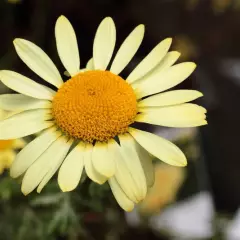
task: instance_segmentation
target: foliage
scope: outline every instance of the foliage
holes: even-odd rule
[[[113,204],[115,205],[108,184],[100,186],[85,179],[78,189],[76,191],[69,193],[63,193],[60,191],[56,180],[52,180],[46,187],[41,194],[33,193],[30,195],[25,197],[20,190],[20,183],[6,175],[1,177],[0,186],[0,240],[29,240],[33,239],[38,240],[47,240],[58,239],[59,236],[64,239],[74,240],[81,236],[87,239],[88,233],[84,225],[89,222],[98,220],[98,214],[100,215]]]

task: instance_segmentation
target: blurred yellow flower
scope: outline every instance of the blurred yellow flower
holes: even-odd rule
[[[215,13],[222,13],[226,11],[233,1],[231,0],[212,0],[212,7]]]
[[[7,2],[12,4],[16,4],[21,2],[21,0],[7,0]]]
[[[167,165],[168,164],[156,164],[155,167],[155,182],[153,186],[149,191],[146,197],[142,203],[141,202],[140,207],[139,209],[141,214],[144,215],[148,215],[160,212],[164,206],[173,202],[175,199],[177,193],[184,180],[185,176],[185,171],[183,168],[179,168]]]
[[[197,47],[191,39],[186,35],[180,35],[176,37],[175,43],[175,47],[177,50],[177,51],[181,52],[181,54],[180,59],[184,61],[185,60],[189,58],[196,58],[198,56],[199,52]]]
[[[240,5],[240,1],[238,0],[213,0],[209,1],[211,9],[216,13],[214,14],[219,14],[223,13],[229,8],[233,8],[234,10],[238,10]],[[197,0],[187,0],[186,2],[186,6],[187,10],[192,11],[193,11],[198,7],[202,5],[200,3],[203,1]]]
[[[239,11],[240,9],[240,1],[238,0],[234,2],[233,3],[233,8],[235,11]]]
[[[2,174],[4,170],[10,168],[11,165],[16,155],[15,150],[21,148],[22,148],[26,145],[24,140],[22,139],[17,139],[13,140],[0,140],[0,174]],[[0,120],[2,120],[8,116],[10,114],[0,109]]]
[[[199,3],[199,0],[188,0],[186,3],[187,10],[191,11],[195,10]]]

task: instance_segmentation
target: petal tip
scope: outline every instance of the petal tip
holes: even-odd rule
[[[61,183],[58,178],[58,184],[62,192],[69,192],[74,190],[77,186],[69,185],[69,184],[65,182],[64,184],[62,180]]]
[[[108,16],[105,18],[105,19],[109,21],[113,21],[112,17]]]
[[[179,58],[181,55],[182,54],[178,51],[173,51],[170,53],[177,55],[175,56]]]
[[[197,64],[193,62],[190,62],[190,63],[192,66],[193,70],[195,70],[197,66]]]
[[[114,22],[112,18],[113,17],[108,16],[104,18],[101,23],[110,22],[108,23],[114,24]]]
[[[178,167],[186,167],[188,164],[187,160],[185,157],[183,160],[178,162],[177,164],[173,164],[173,166]]]
[[[170,45],[172,43],[173,39],[172,37],[169,37],[164,40],[164,41],[168,43]]]
[[[64,15],[60,15],[57,19],[56,24],[57,24],[61,22],[69,22],[68,17],[67,19]]]
[[[42,187],[41,189],[37,189],[37,193],[40,194],[42,190]]]
[[[15,43],[16,42],[22,39],[20,38],[14,38],[13,42]]]
[[[27,196],[30,192],[25,189],[22,187],[21,190],[24,196]]]
[[[181,167],[186,167],[188,165],[187,161],[180,166]]]
[[[175,51],[178,58],[181,56],[181,52]]]
[[[27,40],[20,38],[16,38],[13,40],[13,44],[16,45],[20,43],[20,42],[27,41]]]
[[[106,181],[107,180],[102,180],[104,181],[93,181],[96,183],[100,185],[104,184]]]
[[[67,18],[63,15],[61,15],[57,18],[60,19],[65,19]]]
[[[145,25],[143,24],[141,24],[137,26],[139,28],[143,31],[145,31]]]
[[[59,186],[62,192],[69,192],[73,190],[73,189],[66,186],[60,185]]]
[[[21,42],[20,38],[16,38],[13,40],[13,44],[15,48],[20,40]]]
[[[124,209],[126,212],[132,212],[134,208],[134,207],[135,206]]]
[[[10,177],[15,178],[19,177],[18,176],[12,168],[11,167],[10,171],[9,175],[10,173]]]
[[[187,160],[186,156],[183,154],[182,161],[181,161],[179,166],[184,167],[186,167],[188,163]]]

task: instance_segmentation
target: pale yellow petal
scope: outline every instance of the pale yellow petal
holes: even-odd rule
[[[18,73],[11,71],[7,70],[4,70],[0,71],[0,78],[1,82],[11,89],[15,91],[31,97],[41,99],[52,100],[56,92],[42,85],[37,83],[30,79]]]
[[[79,72],[80,68],[80,60],[78,46],[76,35],[74,30],[71,24],[68,19],[64,16],[60,16],[57,20],[55,28],[56,43],[59,56],[61,60],[61,61],[68,72],[72,76],[76,75]]]
[[[98,173],[93,166],[92,159],[93,145],[91,144],[86,144],[84,154],[84,164],[86,172],[89,178],[93,181],[99,184],[102,184],[106,182],[107,180],[108,179],[104,176]]]
[[[172,41],[172,39],[171,38],[167,38],[159,43],[140,63],[138,65],[131,73],[127,78],[126,80],[128,83],[132,83],[137,80],[139,79],[155,68],[157,66],[167,53],[171,45]]]
[[[116,164],[116,171],[114,176],[119,184],[123,191],[131,201],[137,203],[140,201],[142,193],[141,190],[139,192],[139,188],[137,183],[134,178],[133,178],[131,169],[129,170],[127,163],[126,165],[126,161],[122,156],[120,147],[116,141],[112,139],[108,143],[108,148],[110,153],[114,159]]]
[[[24,139],[20,138],[19,139],[15,139],[13,144],[13,148],[15,149],[24,148],[22,147],[26,146],[27,143]]]
[[[194,127],[207,124],[206,123],[206,117],[205,112],[206,114],[206,109],[202,107],[195,104],[188,103],[177,105],[174,106],[160,107],[149,107],[139,108],[139,111],[143,113],[138,114],[136,118],[135,119],[136,122],[143,122],[162,126],[171,127]]]
[[[48,171],[44,177],[41,181],[37,189],[37,191],[39,194],[42,190],[57,171],[64,160],[72,144],[73,140],[66,141],[68,140],[64,138],[62,139],[63,143],[62,150],[61,148],[62,153],[61,157],[58,157],[54,158]]]
[[[116,32],[115,25],[111,17],[106,17],[100,24],[97,30],[94,41],[93,46],[93,55],[94,65],[95,69],[104,70],[106,69],[111,59],[114,50],[116,39]]]
[[[128,128],[130,133],[141,146],[151,154],[157,158],[169,164],[174,166],[178,166],[182,167],[187,165],[187,161],[185,156],[181,150],[175,145],[169,141],[158,136],[154,134],[140,130],[132,128]]]
[[[71,76],[68,71],[64,71],[64,75],[68,77],[72,77]]]
[[[139,193],[138,197],[138,201],[140,201],[145,198],[147,191],[147,185],[146,180],[142,166],[136,150],[136,146],[134,138],[129,134],[121,134],[123,135],[119,135],[120,144],[121,146],[120,151],[123,159],[136,184],[137,184],[137,193]]]
[[[4,140],[5,139],[14,139],[27,136],[38,132],[44,129],[51,127],[54,123],[54,122],[48,120],[52,118],[52,117],[49,110],[47,109],[38,109],[36,110],[31,110],[19,113],[9,117],[9,118],[0,121],[0,139]]]
[[[148,187],[152,187],[154,183],[155,180],[154,167],[152,162],[153,158],[141,145],[137,143],[136,145],[136,149],[143,168]]]
[[[54,141],[50,147],[31,165],[24,176],[21,189],[24,195],[26,195],[33,191],[40,183],[48,172],[62,161],[65,157],[67,153],[70,146],[67,142],[67,139],[64,137],[60,137],[55,141]]]
[[[4,110],[11,111],[21,112],[20,111],[35,109],[50,108],[52,107],[52,103],[50,101],[39,99],[33,98],[25,95],[19,94],[4,94],[0,95],[0,108]]]
[[[134,206],[134,203],[129,199],[128,198],[123,191],[114,177],[113,177],[108,180],[110,181],[108,181],[113,194],[116,200],[122,209],[129,212],[133,210]]]
[[[18,38],[13,41],[17,53],[18,55],[27,66],[38,75],[46,81],[59,88],[63,83],[61,76],[59,72],[56,67],[52,61],[42,49],[33,43],[29,41],[22,39]]]
[[[160,93],[150,97],[146,98],[138,103],[138,107],[160,107],[174,105],[180,104],[192,101],[204,95],[200,92],[195,90],[172,90],[174,91],[163,92],[165,93]]]
[[[88,70],[94,70],[94,66],[93,59],[92,57],[87,63],[86,68]]]
[[[0,109],[0,120],[2,120],[8,117],[7,114],[7,112],[3,110]]]
[[[170,51],[172,52],[168,52],[162,60],[154,70],[153,72],[155,73],[159,73],[161,71],[165,70],[173,65],[179,58],[181,54],[179,52],[175,51]]]
[[[69,154],[64,161],[59,171],[58,178],[58,183],[62,191],[65,192],[74,190],[76,188],[80,181],[84,165],[84,154],[85,144],[81,141]]]
[[[137,98],[139,99],[145,96],[146,96],[161,92],[171,88],[179,84],[187,78],[189,77],[196,67],[196,64],[195,64],[191,62],[184,62],[186,63],[181,63],[173,66],[169,68],[165,71],[161,71],[157,74],[150,76],[144,81],[139,83],[136,88]]]
[[[43,132],[40,136],[36,138],[20,151],[17,155],[15,160],[14,161],[10,170],[10,173],[11,177],[16,178],[18,177],[26,171],[29,166],[36,160],[37,160],[40,155],[61,135],[60,131],[56,131],[56,130],[55,126]]]
[[[93,166],[98,173],[108,178],[112,177],[114,174],[116,170],[116,167],[115,162],[111,154],[109,154],[108,147],[107,143],[101,142],[96,142],[93,149],[92,156],[92,162]]]
[[[117,75],[124,69],[134,56],[142,42],[144,35],[145,28],[144,25],[140,24],[142,25],[137,26],[128,36],[124,41],[120,47],[115,57],[111,66],[110,71]]]
[[[159,76],[160,72],[162,72],[166,70],[170,67],[177,61],[180,56],[180,53],[176,51],[170,51],[172,52],[168,52],[158,65],[150,72],[140,79],[136,81],[131,84],[134,89],[136,89],[138,85],[138,84],[142,83],[141,84],[149,79],[156,78],[154,77]]]

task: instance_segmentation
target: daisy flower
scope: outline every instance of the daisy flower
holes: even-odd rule
[[[10,140],[0,140],[0,174],[2,174],[3,173],[5,169],[9,169],[12,163],[16,156],[16,154],[15,150],[22,148],[26,145],[25,141],[22,139],[13,139],[15,140],[8,139]],[[6,117],[10,115],[6,112],[0,109],[0,120],[2,120],[6,118]]]
[[[7,86],[20,94],[0,95],[0,108],[8,110],[22,111],[20,113],[0,122],[0,139],[10,139],[22,137],[42,131],[41,135],[27,145],[17,156],[11,168],[11,176],[15,178],[25,173],[22,183],[22,191],[25,195],[37,188],[37,192],[41,191],[59,168],[58,181],[61,191],[70,191],[76,188],[80,180],[83,168],[90,179],[97,183],[102,184],[108,181],[114,196],[121,207],[127,211],[131,211],[136,203],[144,199],[148,188],[154,183],[154,171],[149,153],[169,164],[176,166],[185,166],[187,163],[184,155],[179,148],[172,143],[154,134],[137,129],[131,125],[135,122],[141,122],[171,127],[193,127],[206,124],[205,116],[206,110],[202,107],[188,102],[202,96],[201,92],[190,90],[178,90],[160,93],[175,86],[187,78],[194,71],[196,64],[189,62],[173,65],[177,60],[180,54],[174,51],[168,53],[172,40],[168,38],[159,43],[138,65],[125,80],[119,76],[138,50],[144,35],[144,26],[140,25],[135,28],[124,41],[117,52],[109,69],[106,70],[112,57],[116,40],[116,29],[112,18],[107,17],[100,23],[95,36],[93,46],[93,56],[88,62],[85,69],[80,69],[80,59],[76,36],[73,28],[69,21],[64,16],[60,16],[56,22],[55,31],[57,50],[62,63],[71,77],[68,81],[64,82],[57,68],[47,55],[36,45],[24,39],[14,39],[14,45],[17,53],[26,65],[44,80],[56,87],[57,91],[37,83],[27,77],[15,72],[7,70],[0,71],[0,79]]]

